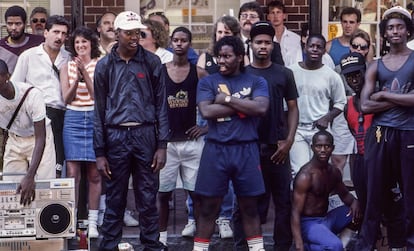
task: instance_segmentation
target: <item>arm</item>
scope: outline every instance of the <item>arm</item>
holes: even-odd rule
[[[88,92],[92,98],[94,95],[93,81],[89,75],[89,74],[82,59],[78,57],[75,57],[74,60],[76,62],[78,73],[78,79],[79,81],[82,77],[86,85]],[[92,60],[94,60],[93,58]]]
[[[406,93],[396,93],[381,91],[371,94],[370,98],[371,100],[381,102],[381,101],[385,101],[390,102],[398,106],[413,107],[414,105],[414,91],[413,91]]]
[[[153,81],[155,81],[152,86],[155,86],[153,91],[155,100],[154,99],[155,104],[156,120],[158,132],[156,133],[157,137],[157,149],[153,157],[153,161],[151,167],[153,168],[153,172],[157,172],[165,166],[166,158],[166,151],[169,134],[168,114],[167,107],[167,99],[166,88],[164,78],[165,78],[164,74],[162,70],[162,65],[158,62],[152,62],[154,63],[152,67],[154,69],[153,74]]]
[[[294,242],[295,250],[299,251],[303,251],[304,247],[302,235],[301,230],[301,216],[304,209],[308,190],[311,186],[311,177],[308,175],[303,173],[299,173],[295,179],[294,183],[293,198],[291,216],[291,229],[293,237]]]
[[[69,78],[68,73],[69,75],[68,67],[69,67],[68,63],[67,63],[63,65],[60,71],[60,80],[61,84],[62,92],[63,99],[66,104],[70,104],[72,102],[76,95],[76,90],[78,86],[79,81],[78,80],[80,79],[75,80],[75,84],[71,86],[69,83]]]
[[[277,164],[284,163],[289,153],[291,147],[294,141],[294,139],[296,131],[298,125],[299,113],[297,105],[297,101],[298,100],[294,99],[293,100],[289,100],[287,101],[288,111],[287,121],[288,127],[288,134],[286,138],[286,139],[277,141],[277,146],[278,144],[277,151],[271,156],[271,160],[275,162]]]
[[[362,89],[361,94],[361,109],[364,114],[371,113],[376,113],[384,111],[389,109],[395,106],[395,104],[384,100],[380,101],[375,100],[370,97],[374,93],[377,76],[377,70],[378,62],[377,60],[370,64],[365,75],[365,83]]]
[[[205,69],[206,58],[206,54],[204,53],[202,53],[199,57],[197,62],[197,66],[203,69]]]
[[[18,193],[21,193],[20,203],[24,205],[29,205],[35,198],[35,176],[45,148],[46,137],[45,118],[40,121],[34,122],[34,128],[35,144],[33,149],[32,158],[29,164],[27,173],[21,181],[17,190]]]
[[[335,191],[344,203],[346,205],[350,208],[350,212],[348,213],[352,215],[352,221],[354,222],[358,222],[362,215],[361,214],[358,201],[349,191],[346,187],[342,180],[342,175],[339,169],[332,167],[332,169],[334,173],[334,177],[332,177],[336,180],[336,184]]]
[[[248,116],[264,116],[268,108],[269,104],[269,100],[267,97],[259,96],[255,97],[254,99],[250,99],[246,98],[242,99],[231,96],[230,101],[229,103],[225,102],[225,97],[229,95],[222,92],[220,92],[216,95],[215,104],[218,104],[227,106],[233,110],[244,114]]]
[[[316,121],[315,120],[314,126],[321,130],[328,128],[329,124],[331,124],[334,118],[338,116],[342,111],[335,107],[334,107],[325,115]]]

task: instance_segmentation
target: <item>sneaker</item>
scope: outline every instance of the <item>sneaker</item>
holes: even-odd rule
[[[218,225],[220,238],[224,239],[225,238],[232,238],[233,236],[233,232],[230,226],[230,220],[224,219],[220,219],[220,218],[216,220],[216,224]]]
[[[182,231],[182,236],[189,237],[194,237],[196,230],[196,224],[195,220],[189,219],[187,223]]]
[[[89,238],[97,238],[99,237],[99,233],[97,227],[97,225],[95,224],[89,224],[88,229],[88,234]]]
[[[139,221],[138,221],[132,216],[132,212],[128,210],[125,210],[123,221],[125,226],[132,227],[140,226],[139,225]]]

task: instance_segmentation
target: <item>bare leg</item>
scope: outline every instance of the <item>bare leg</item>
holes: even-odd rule
[[[167,231],[169,215],[169,201],[171,197],[172,193],[172,191],[168,192],[159,192],[158,195],[158,200],[159,220],[159,231],[162,232]]]
[[[88,191],[89,196],[88,201],[88,208],[94,210],[98,210],[99,208],[99,203],[101,192],[101,176],[96,167],[96,163],[94,162],[88,162],[87,166],[88,184],[89,184]]]
[[[196,229],[196,238],[210,239],[214,232],[215,226],[215,221],[219,214],[220,208],[223,198],[224,197],[213,197],[199,196],[199,200],[200,206],[197,215],[196,222],[197,220]]]
[[[261,236],[262,234],[260,222],[260,218],[258,210],[258,197],[238,197],[238,202],[242,220],[242,222],[245,234],[248,239],[250,237]]]
[[[341,172],[343,174],[347,159],[348,155],[341,155],[333,154],[331,157],[331,161],[332,165],[338,168]]]
[[[81,163],[76,161],[66,161],[67,174],[65,175],[69,178],[74,178],[75,182],[75,201],[76,209],[78,206],[79,195],[79,191],[80,177],[81,173],[80,171]]]

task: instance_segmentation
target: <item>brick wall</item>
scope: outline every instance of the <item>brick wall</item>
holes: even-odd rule
[[[282,0],[287,10],[287,20],[285,20],[285,24],[288,28],[288,29],[297,33],[300,34],[301,24],[304,23],[308,22],[309,18],[309,8],[310,0]],[[273,0],[259,0],[256,2],[258,2],[263,5],[263,6],[267,13],[266,3],[267,3]]]
[[[85,25],[91,28],[96,28],[95,24],[98,17],[107,11],[111,11],[115,13],[119,13],[124,11],[124,0],[83,0],[84,4],[84,19]],[[65,16],[67,20],[71,20],[72,0],[64,0],[64,10]]]

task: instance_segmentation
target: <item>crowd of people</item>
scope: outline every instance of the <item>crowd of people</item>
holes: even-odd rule
[[[411,13],[398,5],[383,12],[379,35],[389,44],[388,53],[375,58],[370,36],[360,28],[361,13],[357,8],[347,7],[340,14],[342,35],[327,42],[323,35],[309,32],[309,26],[303,24],[301,35],[288,30],[284,23],[288,14],[283,2],[275,0],[267,4],[266,11],[255,1],[242,4],[237,17],[223,15],[214,22],[211,45],[198,55],[192,47],[192,32],[181,25],[171,32],[168,18],[161,12],[150,13],[146,19],[131,11],[103,13],[96,21],[96,30],[81,25],[71,32],[69,23],[63,16],[50,15],[44,7],[34,8],[29,18],[31,34],[26,32],[27,14],[21,6],[9,6],[4,15],[8,35],[0,40],[0,113],[0,127],[4,129],[3,180],[19,181],[17,192],[21,194],[21,204],[28,205],[34,200],[35,180],[67,177],[75,179],[75,205],[79,202],[82,169],[86,169],[87,190],[88,234],[91,239],[100,237],[99,250],[118,250],[124,224],[140,227],[139,239],[145,250],[168,250],[168,224],[170,201],[178,181],[187,194],[188,222],[181,234],[194,238],[193,251],[207,251],[217,224],[221,238],[233,238],[235,250],[265,251],[261,224],[266,222],[271,200],[274,208],[273,250],[345,250],[339,234],[346,229],[355,231],[356,239],[352,250],[374,250],[382,226],[387,228],[388,247],[393,250],[414,250],[414,212],[413,199],[414,127],[414,53],[407,45],[414,31]],[[341,175],[349,162],[355,195],[348,190]],[[338,194],[344,205],[329,209],[330,195]],[[126,207],[137,210],[138,220],[132,218]],[[134,191],[133,201],[127,199],[130,187]]]

